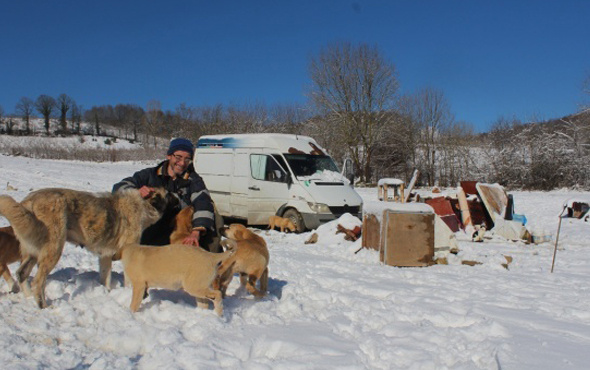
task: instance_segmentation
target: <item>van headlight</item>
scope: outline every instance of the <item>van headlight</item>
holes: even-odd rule
[[[330,209],[329,209],[328,205],[320,203],[316,203],[308,202],[308,204],[312,211],[313,211],[316,213],[331,213]]]

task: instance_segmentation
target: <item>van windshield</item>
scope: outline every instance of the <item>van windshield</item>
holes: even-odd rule
[[[292,154],[283,154],[296,177],[310,176],[318,172],[322,172],[325,170],[339,172],[338,168],[330,156],[322,155]]]

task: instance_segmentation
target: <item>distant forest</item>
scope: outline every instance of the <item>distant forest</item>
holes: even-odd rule
[[[106,135],[108,126],[110,136],[142,143],[145,147],[154,146],[162,139],[185,137],[195,141],[202,135],[215,134],[272,132],[313,136],[340,164],[346,158],[351,158],[355,165],[358,184],[375,184],[380,178],[393,177],[408,181],[415,168],[420,171],[419,185],[455,186],[462,180],[495,182],[512,189],[547,190],[564,187],[590,190],[590,108],[584,108],[566,117],[542,121],[523,122],[516,118],[499,117],[489,132],[476,134],[469,123],[456,121],[443,91],[432,88],[424,88],[413,94],[399,97],[395,66],[386,60],[377,48],[362,44],[339,43],[325,47],[309,64],[312,86],[308,92],[309,105],[268,105],[261,103],[238,106],[189,106],[182,102],[173,110],[162,110],[159,100],[151,100],[144,108],[134,104],[103,105],[84,109],[65,93],[55,97],[42,95],[34,99],[22,97],[8,116],[0,106],[0,133],[10,135]],[[35,133],[30,122],[35,116],[43,119],[44,131]],[[584,84],[590,97],[590,77]]]

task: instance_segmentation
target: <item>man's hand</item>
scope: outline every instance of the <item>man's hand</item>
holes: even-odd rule
[[[152,195],[153,191],[154,193],[154,188],[146,186],[141,186],[143,187],[139,188],[140,195],[145,199]]]
[[[189,236],[184,239],[182,243],[188,245],[199,246],[200,231],[198,230],[193,230]]]

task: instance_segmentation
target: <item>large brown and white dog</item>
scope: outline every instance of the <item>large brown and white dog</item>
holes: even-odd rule
[[[0,214],[7,218],[21,244],[22,253],[27,255],[17,272],[19,282],[27,294],[27,285],[22,286],[36,263],[38,267],[37,273],[33,281],[33,293],[40,308],[46,307],[45,288],[47,276],[56,265],[62,253],[66,241],[84,246],[90,251],[99,255],[100,273],[101,282],[110,289],[112,256],[124,245],[139,242],[142,231],[160,218],[169,200],[164,189],[157,189],[149,198],[143,199],[137,189],[120,191],[113,194],[97,194],[67,189],[49,188],[32,192],[19,203],[9,196],[4,195],[0,196]]]
[[[291,232],[295,232],[297,229],[293,222],[288,218],[283,218],[279,216],[270,216],[269,219],[269,230],[273,230],[277,227],[279,227],[281,232],[284,232],[286,228],[287,229]]]
[[[246,287],[247,291],[259,298],[265,296],[268,285],[268,274],[269,252],[264,239],[241,224],[232,224],[226,229],[224,229],[224,235],[231,241],[225,245],[235,245],[236,252],[229,258],[221,264],[218,271],[219,276],[214,285],[215,288],[219,288],[224,296],[229,285],[235,273],[239,273],[241,285]],[[260,289],[255,288],[257,281],[260,281]]]
[[[213,301],[215,311],[221,316],[223,312],[222,295],[219,290],[211,288],[213,281],[218,275],[218,267],[235,253],[231,248],[223,253],[214,253],[206,251],[201,248],[182,244],[175,244],[158,247],[129,244],[122,248],[120,255],[124,265],[125,277],[131,282],[133,290],[130,308],[132,312],[136,312],[148,288],[161,288],[175,290],[182,288],[189,294],[196,298],[198,307],[207,308],[209,303],[205,300]]]
[[[12,227],[0,227],[0,276],[1,274],[11,288],[11,292],[15,293],[19,291],[19,286],[12,277],[8,268],[8,265],[21,260],[20,244],[15,235]]]

